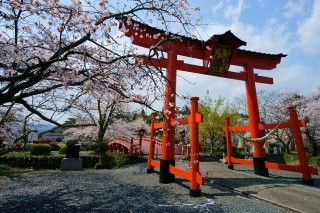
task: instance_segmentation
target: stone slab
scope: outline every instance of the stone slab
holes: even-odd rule
[[[63,158],[61,161],[61,165],[60,169],[63,171],[72,170],[81,170],[82,168],[82,159],[80,158]]]

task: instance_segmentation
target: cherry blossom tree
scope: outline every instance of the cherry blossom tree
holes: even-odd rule
[[[124,45],[122,41],[122,34],[118,31],[118,20],[126,16],[126,21],[130,24],[132,18],[144,23],[153,24],[161,24],[167,31],[170,25],[186,31],[191,22],[191,12],[195,10],[190,7],[186,0],[151,0],[112,1],[72,0],[68,1],[50,0],[1,0],[0,5],[0,106],[19,105],[46,121],[60,125],[56,120],[57,114],[65,112],[70,109],[75,101],[82,96],[98,82],[104,82],[105,87],[114,91],[123,97],[132,99],[133,101],[146,104],[146,100],[131,95],[131,91],[136,89],[145,89],[154,90],[159,88],[154,85],[156,79],[163,79],[162,72],[146,70],[133,62],[138,53],[137,49],[130,45]],[[131,86],[130,91],[123,89],[123,80]],[[141,36],[145,36],[143,30],[140,30]]]
[[[2,107],[0,107],[0,141],[7,141],[12,143],[13,144],[20,143],[27,144],[28,140],[28,135],[32,130],[31,126],[32,126],[33,121],[34,123],[32,116],[31,118],[32,113],[26,114],[21,113],[21,109],[11,106],[13,107],[9,107],[10,109]]]
[[[305,119],[307,122],[307,127],[300,130],[304,133],[305,137],[310,144],[312,149],[312,154],[317,156],[320,137],[320,123],[319,119],[320,95],[320,88],[316,92],[310,95],[306,96],[299,95],[297,92],[289,91],[284,92],[280,91],[258,91],[259,106],[260,116],[262,121],[266,123],[271,123],[287,121],[289,118],[287,107],[291,106],[295,106],[297,110],[299,118]],[[290,153],[290,151],[294,150],[295,145],[291,129],[276,129],[272,134],[275,141],[280,142],[285,148],[287,153]],[[242,113],[246,114],[245,97],[238,97],[235,101],[236,105],[241,108]]]
[[[261,122],[267,123],[271,123],[282,122],[288,120],[288,112],[287,107],[292,106],[294,102],[298,96],[297,93],[293,92],[271,91],[266,91],[262,90],[257,92],[258,98],[260,118]],[[287,153],[294,149],[293,137],[291,129],[276,129],[272,134],[273,138],[273,142],[282,144],[282,145],[286,150]],[[246,100],[244,96],[235,98],[235,104],[239,107],[242,114],[247,115]],[[268,130],[264,131],[267,135]]]
[[[297,100],[294,103],[297,107],[299,111],[299,115],[306,120],[307,124],[307,127],[302,130],[306,137],[306,138],[310,145],[312,155],[315,156],[319,154],[320,136],[320,120],[319,122],[320,114],[320,88],[318,88],[317,91],[312,94],[308,96],[302,96]]]

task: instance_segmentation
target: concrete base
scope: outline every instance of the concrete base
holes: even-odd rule
[[[303,178],[303,184],[311,186],[314,186],[314,182],[311,178],[311,180],[304,180]]]
[[[154,172],[154,168],[148,168],[147,170],[147,174],[153,173]]]
[[[268,169],[266,168],[265,163],[265,158],[257,158],[253,157],[253,161],[254,173],[257,175],[268,177],[269,175]]]
[[[81,170],[82,168],[82,159],[80,158],[63,158],[61,161],[61,165],[60,169],[63,171],[72,170]]]
[[[170,183],[174,183],[175,181],[175,175],[170,173],[169,170],[169,166],[171,165],[175,166],[175,160],[165,160],[161,159],[160,162],[160,170],[159,183],[167,184]]]
[[[228,165],[228,169],[230,169],[234,170],[234,165]]]
[[[194,190],[190,189],[190,196],[193,197],[201,197],[202,195],[201,190],[200,189],[196,190]]]

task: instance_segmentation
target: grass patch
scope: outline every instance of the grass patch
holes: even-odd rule
[[[15,173],[15,170],[13,169],[9,166],[5,164],[0,164],[0,175],[11,175]]]
[[[309,162],[310,165],[318,168],[319,170],[320,168],[320,156],[312,156],[314,157],[310,157]]]
[[[294,165],[299,164],[299,161],[297,153],[293,153],[289,154],[285,153],[284,156],[284,157],[286,164]]]
[[[298,155],[297,153],[286,154],[285,152],[284,156],[286,164],[293,165],[297,165],[299,164],[299,160]],[[317,168],[320,169],[320,156],[312,156],[310,157],[309,157],[308,161],[309,165]]]

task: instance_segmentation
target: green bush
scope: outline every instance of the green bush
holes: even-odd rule
[[[315,157],[310,157],[309,161],[310,165],[315,167],[320,168],[320,156],[313,156]]]
[[[0,175],[5,175],[12,174],[14,172],[12,168],[9,166],[5,164],[0,164]]]
[[[31,150],[31,155],[50,155],[51,151],[51,146],[48,144],[33,144]]]
[[[26,145],[26,150],[30,151],[32,147],[32,143],[31,145],[30,143]]]
[[[29,157],[31,156],[30,152],[24,152],[20,151],[22,152],[18,151],[11,151],[13,152],[9,152],[3,155],[0,156],[7,157]]]
[[[94,145],[96,144],[82,144],[81,147],[81,151],[95,151],[96,146]]]
[[[289,154],[286,153],[285,152],[284,157],[286,164],[296,164],[298,161],[298,157],[297,153],[293,153]]]
[[[73,146],[77,144],[78,142],[78,140],[74,139],[66,141],[66,145],[69,146]]]
[[[221,150],[220,152],[216,151],[214,152],[212,153],[214,154],[200,154],[199,156],[199,160],[202,162],[207,162],[218,161],[223,158],[223,153]]]
[[[79,158],[80,146],[80,145],[76,144],[79,142],[76,140],[68,140],[66,143],[67,147],[66,152],[66,157],[69,158]]]
[[[59,151],[60,147],[59,147],[57,142],[50,142],[50,144],[49,144],[51,147],[52,151]]]
[[[105,143],[99,143],[95,145],[95,152],[98,154],[106,152],[107,148],[107,144]]]
[[[270,149],[276,148],[280,148],[282,146],[278,143],[270,143],[268,147]]]
[[[59,154],[61,154],[65,155],[66,154],[67,146],[66,144],[60,144],[59,147],[60,145]]]
[[[115,163],[114,167],[119,168],[123,167],[127,164],[129,159],[128,155],[121,153],[118,152],[115,152],[111,153],[111,154],[114,160],[114,164]]]
[[[131,164],[146,162],[147,162],[147,158],[146,157],[134,156],[129,156],[129,155],[118,152],[107,152],[104,157],[103,159],[103,163],[101,166],[99,163],[99,168],[108,169],[116,168],[120,168],[125,166]]]

